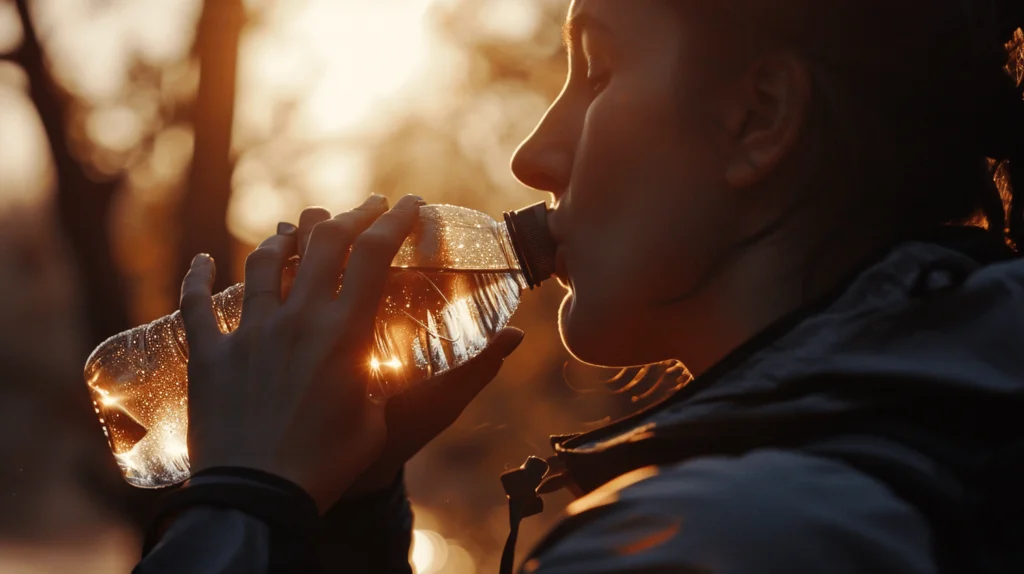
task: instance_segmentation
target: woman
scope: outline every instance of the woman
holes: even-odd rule
[[[1023,516],[989,511],[1012,509],[1023,464],[1000,445],[1014,446],[1024,388],[1024,268],[1014,247],[1024,236],[1024,200],[1012,197],[1012,184],[1024,185],[1024,100],[1007,67],[1006,43],[1024,18],[1019,0],[853,1],[787,0],[574,0],[565,30],[571,68],[563,92],[511,162],[521,182],[555,196],[549,227],[559,244],[559,280],[569,289],[558,319],[565,346],[582,361],[618,367],[679,358],[696,378],[684,390],[648,411],[590,434],[556,443],[559,481],[585,494],[524,566],[526,572],[825,572],[876,573],[986,572],[1015,557],[1010,528],[1020,529]],[[365,357],[388,263],[415,220],[420,199],[406,196],[392,209],[374,196],[359,208],[335,217],[315,208],[303,213],[298,229],[285,224],[247,260],[244,320],[235,334],[220,335],[209,308],[213,261],[198,256],[183,284],[182,306],[190,343],[190,453],[196,477],[168,501],[138,572],[405,571],[409,526],[400,473],[404,461],[454,419],[523,336],[510,328],[478,360],[442,380],[445,402],[431,396],[432,387],[383,405],[365,400]],[[412,430],[398,413],[404,403],[437,403],[436,416]],[[288,300],[279,299],[281,265],[296,251],[305,258]],[[332,281],[347,263],[345,286],[332,301]],[[998,169],[1005,198],[992,181]]]

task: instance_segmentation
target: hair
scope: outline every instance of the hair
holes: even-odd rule
[[[975,225],[986,228],[1020,253],[1024,252],[1024,43],[1024,0],[936,0],[926,3],[904,0],[720,0],[727,12],[755,31],[806,57],[811,70],[815,96],[808,125],[821,156],[817,163],[835,180],[838,174],[851,191],[846,212],[854,214],[852,225],[885,222],[909,236],[940,225]]]

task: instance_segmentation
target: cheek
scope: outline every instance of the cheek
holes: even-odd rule
[[[711,134],[703,113],[695,106],[682,111],[673,86],[666,80],[644,82],[639,78],[625,78],[620,85],[637,86],[608,92],[595,100],[589,109],[577,154],[569,192],[562,203],[580,229],[579,235],[590,235],[608,258],[629,263],[644,255],[655,254],[666,264],[687,261],[669,261],[682,243],[690,244],[708,235],[710,230],[727,231],[730,210],[724,201],[728,195],[723,189],[724,160],[711,143]]]
[[[674,103],[665,98],[619,98],[612,94],[589,114],[573,177],[572,188],[561,203],[567,225],[567,259],[575,293],[567,297],[560,313],[560,328],[568,350],[585,362],[616,366],[641,364],[670,358],[668,349],[660,349],[667,328],[671,330],[665,304],[690,290],[724,251],[729,242],[730,211],[719,181],[713,149],[697,130],[675,121]]]

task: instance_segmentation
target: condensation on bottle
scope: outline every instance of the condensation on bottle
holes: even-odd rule
[[[479,354],[507,323],[517,308],[522,290],[534,287],[553,273],[554,247],[546,225],[547,208],[543,203],[508,213],[500,224],[481,212],[449,205],[422,206],[419,221],[394,258],[375,322],[373,352],[366,358],[369,375],[369,394],[377,398],[389,398],[418,383],[456,368]],[[179,483],[189,477],[187,440],[188,345],[180,312],[111,337],[94,350],[85,365],[85,378],[104,432],[126,481],[137,487],[158,488]],[[213,309],[221,331],[228,334],[239,326],[245,287],[239,283],[214,296]],[[293,259],[284,270],[282,296],[286,297],[299,262]]]

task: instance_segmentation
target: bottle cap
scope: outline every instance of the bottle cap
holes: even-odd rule
[[[555,255],[557,247],[551,235],[547,220],[549,208],[544,201],[518,210],[504,213],[504,219],[517,257],[526,282],[532,289],[551,276],[555,271]]]

